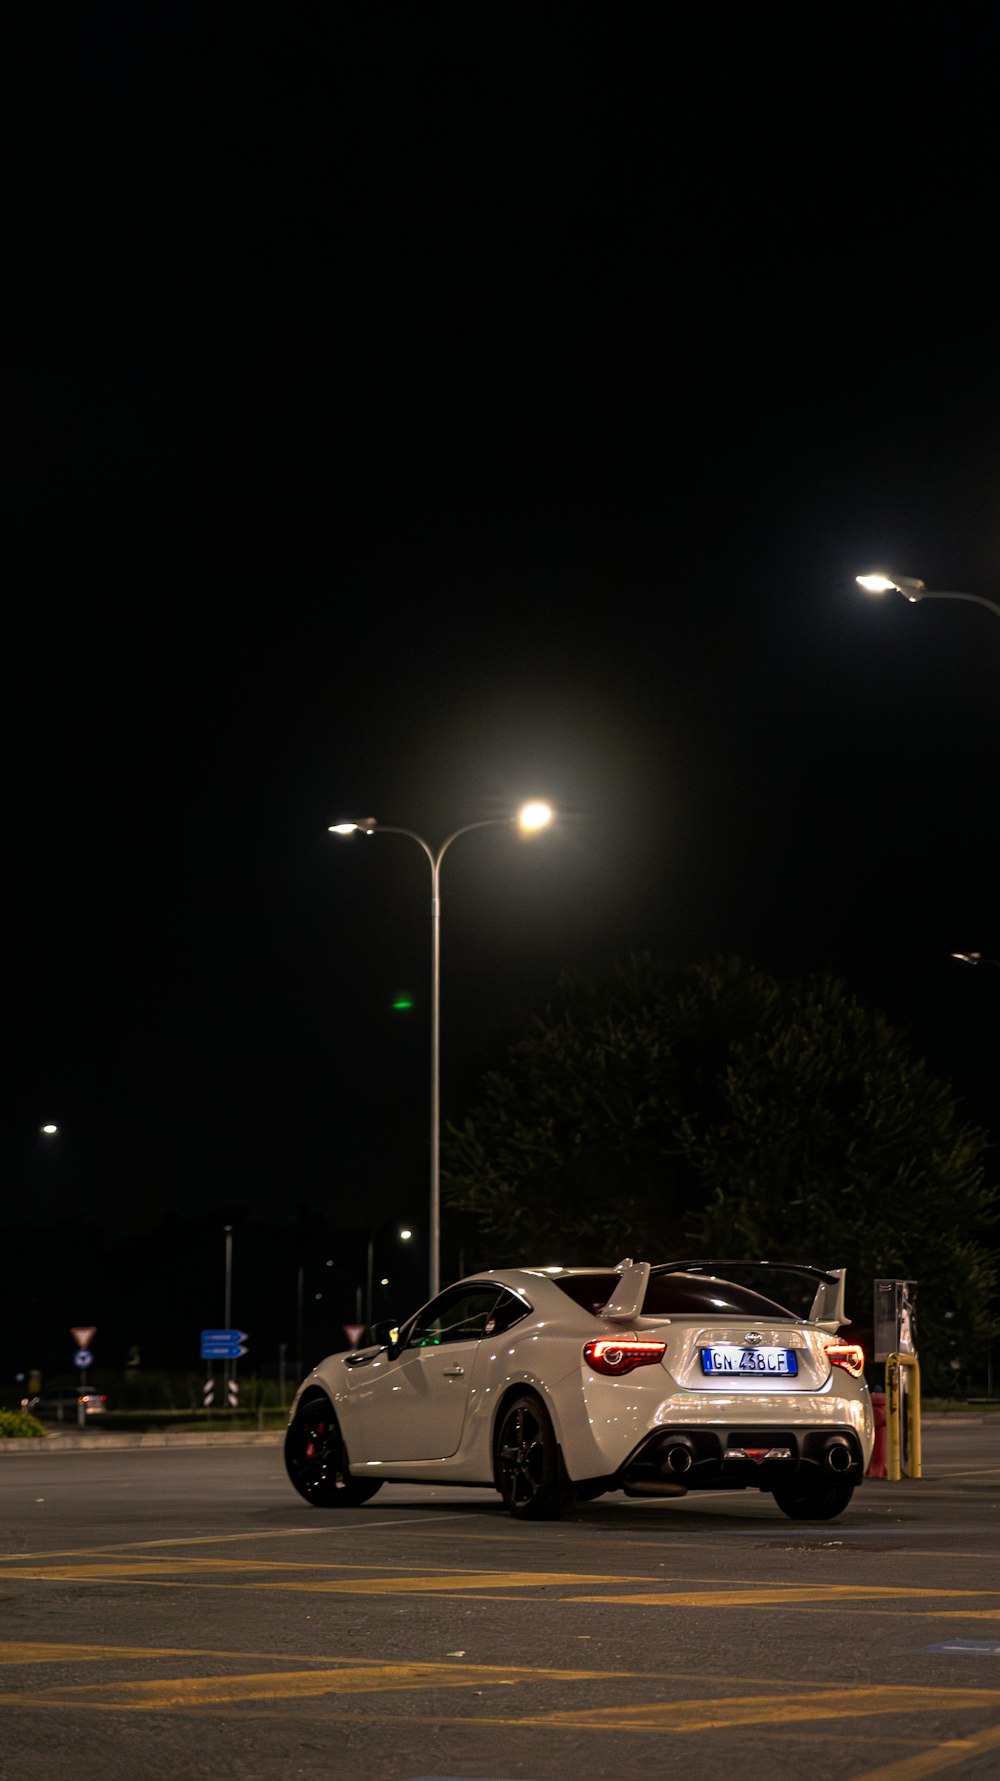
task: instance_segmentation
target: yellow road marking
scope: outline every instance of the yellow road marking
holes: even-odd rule
[[[914,1714],[928,1712],[952,1712],[960,1708],[1000,1709],[1000,1690],[959,1688],[935,1689],[874,1685],[870,1687],[821,1690],[799,1695],[765,1695],[562,1710],[524,1718],[509,1717],[507,1724],[613,1731],[701,1732],[745,1725],[786,1725],[817,1719],[861,1718],[887,1714]]]
[[[348,1535],[352,1537],[369,1532],[386,1533],[399,1526],[426,1525],[425,1514],[383,1521],[372,1520],[368,1525],[356,1522],[264,1530],[254,1530],[230,1535],[186,1536],[140,1541],[107,1543],[101,1545],[36,1553],[0,1554],[0,1565],[29,1560],[96,1556],[101,1553],[205,1545],[216,1545],[270,1539]],[[435,1516],[435,1522],[462,1520],[461,1514]]]
[[[42,1564],[31,1562],[7,1565],[5,1579],[44,1583],[129,1582],[147,1586],[206,1587],[372,1596],[469,1593],[600,1587],[601,1593],[560,1598],[574,1603],[684,1608],[799,1607],[815,1611],[850,1602],[873,1603],[996,1599],[1000,1591],[855,1584],[767,1584],[719,1589],[662,1589],[663,1578],[591,1573],[454,1569],[411,1574],[410,1567],[356,1565],[179,1554],[175,1556]],[[999,1608],[978,1607],[959,1610],[933,1610],[956,1617],[1000,1618]],[[608,1593],[609,1589],[628,1585],[628,1594]]]
[[[289,1663],[329,1668],[369,1667],[373,1659],[353,1655],[264,1652],[207,1647],[165,1647],[143,1648],[128,1646],[53,1643],[45,1644],[35,1641],[0,1641],[0,1666],[49,1661],[64,1663],[100,1658],[105,1660],[173,1658],[225,1660],[243,1663],[252,1660],[277,1664]],[[537,1676],[564,1679],[568,1674],[589,1679],[596,1676],[611,1680],[626,1676],[632,1681],[661,1681],[661,1672],[630,1669],[622,1672],[604,1668],[597,1672],[539,1670],[523,1665],[504,1667],[499,1674],[527,1679]],[[675,1682],[704,1682],[702,1670],[688,1672],[670,1667],[670,1677]],[[753,1687],[758,1681],[757,1677],[736,1675],[725,1678],[729,1686]],[[790,1691],[811,1691],[815,1686],[814,1682],[786,1680],[780,1686]],[[452,1669],[453,1665],[441,1663],[427,1668]]]
[[[44,1706],[79,1709],[85,1700],[87,1710],[161,1710],[172,1707],[199,1707],[278,1699],[301,1699],[330,1694],[356,1694],[483,1686],[514,1685],[524,1682],[601,1680],[604,1671],[520,1671],[490,1665],[381,1664],[218,1677],[192,1677],[130,1681],[95,1686],[84,1684],[45,1688]],[[38,1703],[37,1695],[5,1695],[10,1704]]]
[[[603,1670],[564,1670],[439,1663],[338,1663],[333,1667],[277,1672],[257,1672],[228,1676],[157,1679],[91,1685],[73,1684],[4,1697],[8,1704],[73,1710],[140,1711],[206,1708],[252,1702],[292,1701],[328,1695],[346,1696],[524,1684],[613,1681],[622,1673]],[[933,1689],[877,1685],[867,1688],[825,1688],[763,1694],[571,1709],[486,1719],[479,1717],[454,1722],[479,1725],[497,1723],[537,1728],[620,1732],[695,1733],[754,1725],[786,1726],[896,1714],[908,1715],[1000,1708],[1000,1690],[965,1688]],[[941,1752],[994,1748],[1000,1730],[971,1741],[955,1742],[878,1774],[878,1781],[914,1781],[934,1768],[911,1766],[935,1758],[938,1767],[946,1766]]]
[[[885,1600],[998,1596],[1000,1590],[981,1590],[914,1588],[904,1586],[846,1585],[817,1585],[764,1586],[760,1588],[650,1593],[572,1598],[578,1602],[629,1605],[645,1605],[691,1607],[733,1607],[868,1600],[872,1601]]]
[[[148,1648],[101,1645],[49,1644],[36,1641],[0,1641],[0,1666],[52,1662],[66,1663],[73,1662],[108,1661],[122,1658],[137,1659],[152,1659],[164,1657],[188,1657],[192,1655],[189,1648]]]
[[[570,1682],[612,1682],[631,1672],[447,1663],[373,1663],[359,1658],[314,1659],[315,1667],[210,1677],[192,1676],[56,1686],[3,1697],[8,1705],[132,1712],[199,1709],[333,1696],[337,1697]],[[494,1718],[449,1718],[449,1724],[500,1724],[556,1730],[699,1733],[752,1725],[781,1727],[895,1714],[902,1716],[1000,1708],[1000,1689],[871,1686],[838,1688],[782,1682],[777,1695],[769,1678],[770,1693],[572,1709]],[[225,1657],[245,1661],[248,1653],[200,1652],[171,1647],[147,1648],[11,1641],[0,1643],[0,1663],[9,1665],[168,1658]],[[1000,1727],[969,1738],[953,1739],[856,1777],[856,1781],[916,1781],[1000,1747]]]
[[[981,1609],[971,1610],[945,1611],[940,1611],[939,1617],[972,1618],[990,1620],[1000,1619],[1000,1609]]]
[[[875,1770],[869,1770],[855,1777],[853,1781],[923,1781],[927,1777],[959,1764],[966,1764],[973,1758],[1000,1747],[1000,1727],[996,1727],[967,1739],[948,1740],[931,1750],[898,1760]]]
[[[635,1577],[569,1573],[476,1571],[452,1571],[428,1575],[376,1576],[269,1580],[269,1576],[257,1585],[239,1585],[235,1587],[357,1594],[396,1594],[453,1592],[459,1590],[483,1590],[566,1587],[610,1584],[635,1584]],[[181,1558],[72,1565],[28,1565],[5,1570],[4,1578],[40,1582],[154,1581],[169,1577],[182,1585],[186,1577],[253,1572],[336,1570],[354,1570],[359,1567],[272,1563],[197,1558],[189,1561]]]

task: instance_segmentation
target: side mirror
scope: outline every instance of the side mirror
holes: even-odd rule
[[[384,1346],[390,1359],[394,1359],[399,1351],[398,1339],[399,1335],[399,1326],[393,1319],[372,1324],[369,1334],[372,1342]]]

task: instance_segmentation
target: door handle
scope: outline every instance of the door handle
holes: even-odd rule
[[[465,1369],[461,1366],[457,1366],[452,1368],[443,1370],[445,1377],[454,1378],[460,1378],[464,1376]]]

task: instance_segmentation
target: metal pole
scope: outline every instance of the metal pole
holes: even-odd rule
[[[430,1207],[429,1239],[430,1247],[430,1297],[435,1297],[440,1289],[440,868],[442,849],[437,858],[432,860],[432,971],[431,1042],[431,1106]]]
[[[432,876],[431,1087],[429,1262],[430,1297],[436,1296],[440,1289],[440,1107],[441,1095],[440,1072],[440,869],[444,854],[453,841],[465,834],[486,827],[509,826],[518,819],[506,817],[488,819],[465,825],[448,836],[435,853],[425,839],[414,831],[394,825],[377,824],[374,818],[334,826],[332,832],[341,833],[361,832],[404,835],[418,843],[430,863]]]
[[[965,601],[982,605],[1000,617],[1000,604],[982,596],[958,591],[929,590],[923,589],[918,592],[909,592],[905,589],[900,589],[912,603],[926,599],[944,599]]]
[[[225,1228],[225,1297],[224,1328],[228,1331],[231,1326],[232,1251],[233,1247],[233,1227],[229,1224]],[[235,1363],[231,1360],[225,1360],[223,1367],[223,1372],[226,1382],[232,1376]],[[228,1389],[226,1395],[228,1400]]]

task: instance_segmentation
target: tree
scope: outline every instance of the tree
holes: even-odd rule
[[[785,983],[733,959],[715,959],[675,975],[641,955],[599,987],[567,978],[501,1067],[485,1078],[477,1105],[462,1128],[449,1128],[445,1159],[446,1202],[477,1226],[490,1260],[613,1261],[625,1253],[670,1257],[698,1254],[847,1266],[851,1314],[864,1327],[870,1320],[872,1280],[882,1275],[918,1278],[922,1358],[944,1384],[949,1360],[981,1357],[997,1323],[991,1310],[997,1272],[986,1244],[999,1196],[985,1181],[986,1135],[964,1124],[951,1089],[933,1078],[882,1014],[863,1008],[842,984],[828,975]]]

